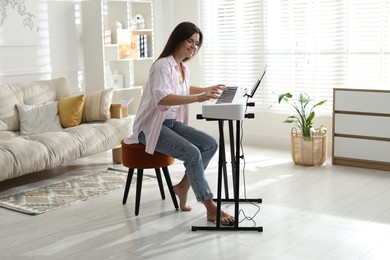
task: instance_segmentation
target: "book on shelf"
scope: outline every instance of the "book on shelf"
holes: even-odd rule
[[[132,34],[131,31],[123,29],[124,30],[117,30],[117,39],[119,47],[119,59],[136,58],[144,58],[148,57],[148,35],[146,34]]]
[[[104,44],[111,44],[112,42],[111,30],[105,29],[104,32]]]
[[[133,58],[145,58],[149,55],[147,55],[148,51],[147,44],[147,35],[141,34],[139,35],[132,35],[131,48],[130,53],[130,57]]]
[[[120,59],[124,59],[129,58],[131,46],[131,35],[129,30],[122,29],[118,29],[117,32],[117,42],[119,46],[119,57]]]
[[[140,45],[139,43],[140,48],[139,52],[140,54],[140,58],[146,58],[147,56],[148,51],[147,48],[147,35],[139,35],[139,41]]]

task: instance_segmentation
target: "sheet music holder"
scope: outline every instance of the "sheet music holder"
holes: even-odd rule
[[[267,65],[266,65],[263,70],[263,72],[260,78],[259,77],[253,86],[250,92],[250,94],[246,93],[245,96],[251,97],[252,99],[255,94],[266,73],[267,69]]]

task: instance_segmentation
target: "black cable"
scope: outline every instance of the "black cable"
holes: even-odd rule
[[[256,222],[254,219],[259,212],[260,210],[260,206],[252,202],[251,202],[247,199],[246,188],[245,170],[246,162],[244,152],[243,143],[242,145],[243,137],[243,132],[244,134],[243,127],[243,119],[241,122],[241,135],[240,140],[241,156],[243,160],[243,166],[242,173],[243,177],[244,197],[245,200],[256,208],[257,208],[256,212],[252,215],[254,216],[248,216],[246,215],[244,210],[242,209],[240,209],[239,214],[242,213],[244,217],[243,219],[239,221],[239,223],[243,222],[245,220],[252,221],[254,226],[257,226]],[[248,107],[249,106],[246,106],[245,113],[246,114]],[[248,95],[247,100],[246,104],[248,102],[249,96]],[[237,169],[238,171],[240,170],[238,169]]]

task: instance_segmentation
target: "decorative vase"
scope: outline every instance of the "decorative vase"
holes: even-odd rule
[[[326,159],[327,151],[327,139],[326,130],[322,129],[318,131],[313,132],[312,136],[308,137],[303,137],[302,133],[298,132],[296,128],[291,129],[291,148],[292,156],[294,163],[298,165],[311,166],[318,166],[323,165]]]

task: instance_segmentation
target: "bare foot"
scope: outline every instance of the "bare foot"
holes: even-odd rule
[[[228,225],[234,223],[235,219],[234,217],[221,210],[220,215],[220,223],[224,225]],[[207,212],[207,217],[208,221],[210,221],[214,223],[216,223],[216,207],[213,209],[209,209]]]
[[[178,196],[179,200],[179,205],[181,210],[184,211],[190,211],[193,209],[190,206],[186,205],[187,200],[188,190],[185,190],[181,188],[177,185],[176,184],[173,188],[174,193]]]

